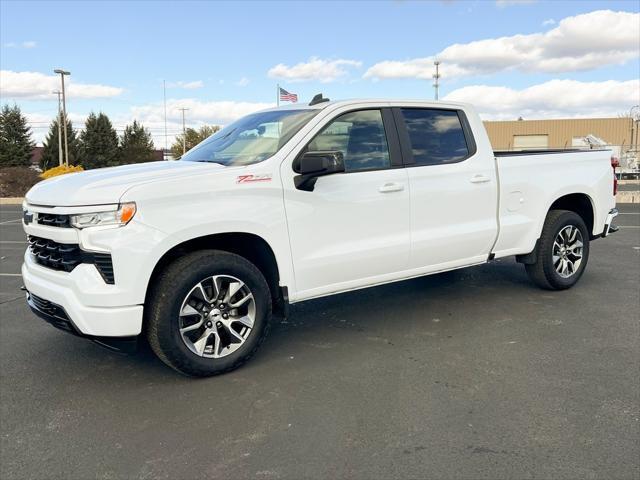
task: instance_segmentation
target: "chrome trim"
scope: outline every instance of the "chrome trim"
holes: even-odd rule
[[[618,230],[617,229],[616,227],[615,230],[612,230],[612,225],[613,219],[619,215],[619,212],[617,208],[614,208],[609,211],[605,224],[604,230],[602,234],[603,238],[608,236],[609,234],[614,232]]]

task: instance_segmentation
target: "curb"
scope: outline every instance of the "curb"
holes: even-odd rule
[[[619,191],[616,196],[616,203],[625,204],[623,203],[631,204],[635,204],[640,203],[640,191]]]
[[[0,197],[0,205],[21,205],[24,199],[23,197]]]

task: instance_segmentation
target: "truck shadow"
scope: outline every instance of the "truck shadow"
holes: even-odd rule
[[[401,347],[405,339],[396,332],[409,331],[414,335],[437,338],[448,335],[467,322],[491,323],[499,311],[504,311],[509,303],[527,298],[540,292],[529,283],[521,265],[507,260],[476,267],[407,280],[304,302],[292,306],[288,319],[274,318],[269,336],[254,359],[241,369],[222,378],[227,378],[257,370],[269,369],[286,359],[308,348],[316,349],[345,348],[355,345],[361,345],[355,355],[366,356],[367,345],[388,341]],[[84,371],[100,373],[89,377],[102,383],[107,377],[124,387],[128,382],[150,381],[177,382],[192,381],[174,372],[157,359],[144,341],[135,355],[124,355],[111,352],[89,342],[51,331],[46,353],[54,354],[56,365],[77,373],[78,378],[85,378]],[[298,363],[299,368],[304,368],[304,363]]]

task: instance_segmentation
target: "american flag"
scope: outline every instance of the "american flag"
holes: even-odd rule
[[[279,91],[280,101],[288,101],[294,103],[298,102],[298,97],[296,93],[291,93],[280,87],[279,86]]]

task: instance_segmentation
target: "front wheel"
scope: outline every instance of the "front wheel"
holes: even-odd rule
[[[541,288],[552,290],[558,290],[567,289],[575,285],[582,275],[586,267],[589,256],[589,232],[582,218],[574,212],[565,210],[553,210],[548,213],[537,248],[535,263],[524,265],[530,278]]]
[[[170,264],[160,275],[147,305],[146,328],[147,338],[153,351],[164,363],[184,374],[194,376],[208,376],[227,372],[239,367],[254,354],[266,336],[271,313],[271,295],[266,281],[260,271],[249,261],[237,255],[220,251],[211,250],[191,253]]]

